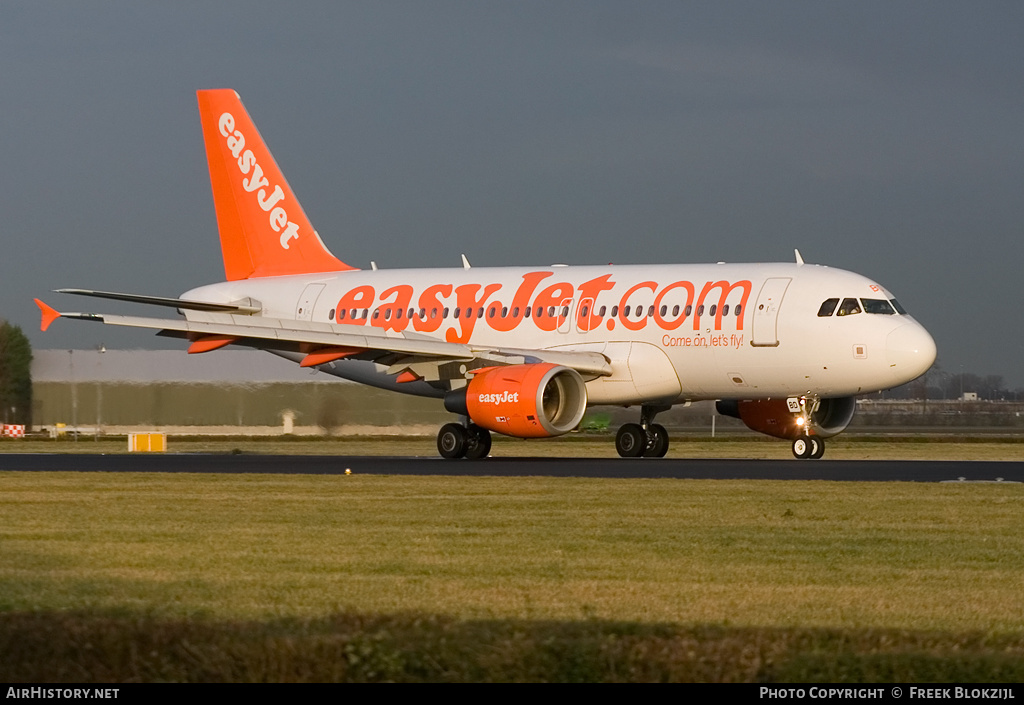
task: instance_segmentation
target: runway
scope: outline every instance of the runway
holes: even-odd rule
[[[50,471],[263,474],[342,474],[349,468],[354,474],[443,476],[558,477],[641,479],[826,480],[838,481],[985,482],[1024,482],[1024,462],[926,461],[828,461],[721,459],[660,459],[492,458],[475,461],[463,460],[451,461],[433,457],[372,457],[201,454],[132,455],[64,454],[2,454],[0,458],[0,471],[46,472]]]

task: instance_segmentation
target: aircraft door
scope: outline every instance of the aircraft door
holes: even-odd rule
[[[311,320],[314,306],[319,296],[325,287],[325,283],[316,283],[306,286],[299,298],[296,308],[295,316],[296,320]]]
[[[559,333],[568,333],[571,327],[571,316],[574,301],[570,298],[565,298],[559,305],[557,313],[557,329]]]
[[[753,311],[752,336],[752,345],[756,347],[775,347],[779,345],[777,330],[777,318],[784,295],[791,281],[791,278],[769,278],[764,283],[759,294]]]
[[[576,317],[576,328],[577,332],[583,333],[593,329],[594,317],[594,301],[591,297],[581,300]]]

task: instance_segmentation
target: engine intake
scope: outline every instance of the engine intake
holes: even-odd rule
[[[715,405],[718,413],[742,420],[748,428],[770,436],[793,440],[808,433],[824,438],[832,437],[843,431],[849,424],[853,417],[856,409],[856,399],[852,397],[821,399],[816,410],[811,414],[807,426],[801,425],[798,421],[801,417],[791,411],[786,399],[755,400],[751,401],[721,400]]]
[[[550,363],[536,363],[487,368],[477,371],[465,389],[446,395],[445,408],[457,413],[466,413],[475,424],[494,432],[516,437],[548,437],[566,434],[578,425],[586,409],[587,397],[585,384],[579,374],[571,368]]]

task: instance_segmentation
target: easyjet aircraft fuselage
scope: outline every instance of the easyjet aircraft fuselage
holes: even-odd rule
[[[640,423],[621,427],[615,446],[623,456],[661,456],[668,450],[668,435],[653,417],[675,404],[704,399],[719,400],[719,411],[740,418],[754,430],[791,440],[797,457],[821,457],[825,438],[843,430],[853,416],[856,395],[900,385],[923,374],[935,360],[934,341],[882,286],[858,274],[805,263],[761,264],[570,266],[390,270],[356,271],[330,254],[309,222],[233,91],[200,91],[200,104],[227,281],[194,289],[175,300],[77,289],[71,293],[177,306],[185,321],[90,314],[60,314],[41,303],[45,327],[57,314],[156,330],[191,341],[190,352],[207,352],[231,343],[263,349],[343,378],[411,394],[439,397],[462,421],[442,427],[437,446],[444,457],[484,457],[490,451],[490,431],[523,437],[557,436],[577,426],[588,405],[641,406]]]
[[[750,264],[379,270],[250,280],[209,285],[188,292],[181,298],[227,303],[249,297],[263,302],[262,315],[333,327],[374,328],[384,332],[490,347],[587,351],[607,356],[615,372],[586,382],[591,404],[637,404],[652,400],[670,403],[741,396],[772,397],[812,394],[828,397],[860,394],[899,385],[924,373],[931,364],[928,334],[912,317],[899,313],[889,302],[895,298],[875,282],[856,274],[817,265]],[[876,313],[866,313],[862,303],[857,314],[818,316],[822,304],[832,298],[877,301]],[[444,390],[422,384],[396,383],[391,375],[366,376],[359,380],[426,396],[443,396]],[[352,377],[340,363],[324,370],[342,377]],[[186,311],[186,318],[204,315]]]

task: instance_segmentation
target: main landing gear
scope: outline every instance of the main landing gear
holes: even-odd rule
[[[440,430],[437,437],[437,447],[441,456],[447,459],[453,459],[465,457],[471,459],[478,459],[487,457],[491,448],[491,436],[488,430],[471,423],[465,426],[457,423],[450,423],[443,426]]]
[[[616,436],[615,446],[618,453],[621,457],[665,457],[669,447],[669,437],[665,428],[659,424],[652,423],[656,414],[669,409],[671,406],[662,406],[644,405],[641,410],[641,424],[630,423],[624,424],[619,430]]]
[[[824,439],[817,437],[802,435],[793,441],[792,450],[795,457],[799,459],[819,459],[824,455],[825,449],[825,443]]]

